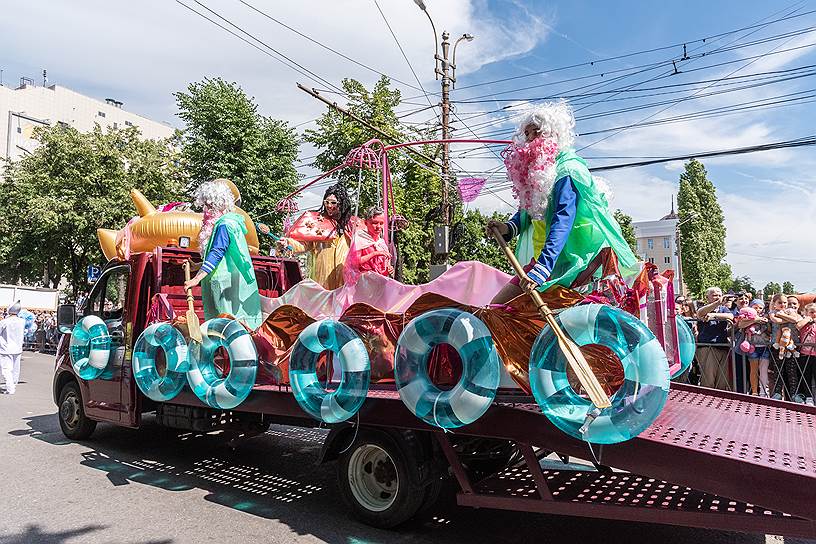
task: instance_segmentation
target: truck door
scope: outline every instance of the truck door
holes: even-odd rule
[[[128,265],[120,265],[107,270],[96,283],[85,307],[85,315],[97,315],[106,323],[111,340],[111,349],[108,364],[101,376],[87,382],[89,393],[85,408],[88,415],[93,418],[119,423],[124,409],[122,402],[122,368],[126,349],[125,334],[125,313],[127,292],[130,269]]]

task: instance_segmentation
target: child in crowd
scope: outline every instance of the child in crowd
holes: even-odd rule
[[[768,314],[768,318],[771,324],[771,339],[778,352],[773,353],[777,375],[773,390],[773,399],[782,400],[783,388],[787,388],[788,399],[794,402],[803,403],[805,399],[796,392],[799,380],[797,362],[794,352],[784,347],[784,340],[788,337],[793,344],[798,343],[798,331],[796,324],[799,320],[799,316],[795,311],[788,308],[788,297],[783,294],[774,294],[771,303],[771,310]]]
[[[794,295],[788,295],[787,299],[788,301],[788,308],[801,316],[806,315],[800,309],[800,303],[798,298]]]
[[[745,341],[749,342],[752,351],[746,352],[749,364],[749,381],[752,395],[769,396],[768,377],[770,346],[770,334],[767,318],[763,316],[764,310],[764,303],[757,299],[750,302],[750,307],[753,311],[753,315],[749,318],[738,318],[736,322],[737,328],[744,333]]]
[[[802,377],[799,394],[806,397],[806,404],[814,405],[813,392],[814,365],[816,367],[816,303],[808,303],[803,309],[804,316],[796,325],[798,329],[801,343],[800,348],[800,367],[802,370]]]

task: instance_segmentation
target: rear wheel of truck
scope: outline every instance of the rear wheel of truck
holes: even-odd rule
[[[397,438],[387,433],[369,430],[361,430],[353,445],[340,455],[338,466],[339,485],[342,498],[359,520],[369,525],[381,528],[392,528],[412,518],[426,502],[426,486],[421,484],[418,473],[420,461],[409,447],[400,447]]]
[[[68,438],[74,440],[80,440],[88,438],[96,428],[97,422],[88,418],[85,414],[82,399],[78,385],[74,382],[69,382],[64,385],[59,395],[58,416],[61,429],[64,435]]]

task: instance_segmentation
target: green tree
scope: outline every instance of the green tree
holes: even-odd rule
[[[410,283],[427,282],[432,245],[432,217],[438,201],[434,196],[440,194],[440,178],[428,161],[416,156],[407,159],[407,153],[391,152],[389,157],[396,211],[409,220],[409,227],[398,234],[401,280]],[[343,80],[342,86],[348,97],[346,109],[392,137],[384,140],[386,144],[413,139],[418,133],[409,131],[399,124],[394,109],[400,101],[400,91],[390,88],[390,80],[383,76],[370,91],[361,83],[352,79]],[[314,161],[317,168],[327,171],[341,164],[351,150],[359,147],[372,138],[382,137],[332,108],[328,108],[317,122],[317,128],[305,130],[304,139],[320,150]],[[377,170],[362,170],[351,167],[336,171],[333,178],[344,185],[361,210],[368,206],[379,202],[380,181]],[[433,155],[433,149],[427,147],[418,149],[428,155]]]
[[[88,133],[81,133],[71,127],[58,126],[36,129],[35,137],[40,143],[33,153],[15,163],[8,163],[0,183],[0,207],[5,211],[0,220],[0,280],[8,282],[22,282],[55,286],[66,276],[75,294],[86,288],[86,269],[89,264],[102,264],[103,258],[96,234],[96,228],[121,228],[136,213],[129,196],[131,188],[137,188],[154,203],[179,200],[187,180],[177,166],[179,156],[166,141],[142,140],[136,127],[104,132],[98,127]]]
[[[451,251],[451,258],[456,261],[476,260],[509,273],[513,273],[510,265],[497,243],[492,239],[488,239],[485,235],[485,225],[490,220],[508,221],[507,214],[499,214],[495,212],[490,216],[486,216],[477,209],[466,211],[454,227],[454,233]]]
[[[763,293],[766,298],[772,296],[776,294],[782,293],[782,287],[779,283],[775,282],[768,282],[763,289]]]
[[[637,242],[633,225],[632,217],[623,212],[622,210],[616,209],[613,215],[620,226],[624,238],[629,245],[633,253],[637,254]]]
[[[707,173],[702,163],[692,158],[685,166],[685,170],[680,177],[680,187],[678,195],[679,216],[681,221],[681,247],[683,279],[693,293],[701,297],[706,288],[714,285],[729,288],[732,281],[730,266],[723,261],[726,254],[725,244],[726,232],[722,210],[717,200],[715,187],[707,177]]]
[[[202,181],[221,177],[231,179],[241,192],[243,208],[251,217],[273,222],[282,218],[275,211],[275,203],[294,190],[298,179],[294,164],[298,152],[297,134],[284,122],[258,114],[258,105],[235,83],[230,83],[218,78],[191,83],[185,92],[174,93],[180,117],[186,125],[178,135],[185,167],[196,185]]]
[[[784,281],[782,285],[782,293],[787,294],[795,294],[795,290],[794,285],[790,282],[788,281]]]
[[[734,278],[729,289],[736,293],[741,292],[748,292],[755,293],[756,291],[752,284],[750,277],[746,275],[747,276],[739,276]]]

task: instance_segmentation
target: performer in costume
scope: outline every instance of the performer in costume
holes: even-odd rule
[[[506,303],[528,289],[545,290],[555,284],[568,287],[604,247],[609,247],[616,253],[621,273],[626,275],[637,271],[637,260],[623,237],[618,223],[609,212],[607,198],[608,186],[592,178],[585,161],[573,151],[575,123],[571,107],[564,100],[544,104],[527,114],[513,136],[513,144],[505,151],[504,159],[515,196],[519,201],[519,210],[509,222],[489,221],[488,231],[495,226],[508,241],[518,235],[516,254],[521,263],[529,262],[525,268],[529,279],[521,285],[516,277],[494,297],[493,303]]]
[[[354,224],[352,220],[351,203],[346,191],[339,183],[326,190],[321,208],[317,211],[307,211],[295,222],[286,234],[287,236],[276,243],[280,252],[290,247],[294,253],[307,253],[307,264],[309,277],[326,289],[332,290],[342,286],[344,282],[343,268],[348,254]]]
[[[196,192],[195,199],[196,205],[203,208],[204,218],[199,237],[199,246],[204,261],[195,277],[184,283],[185,290],[201,283],[202,289],[202,300],[206,319],[211,319],[223,313],[229,314],[253,329],[258,328],[262,321],[260,295],[246,239],[247,230],[244,217],[234,212],[235,198],[226,181],[221,179],[203,183]]]
[[[392,256],[387,245],[382,237],[383,228],[385,223],[383,208],[371,207],[365,211],[363,216],[365,228],[359,226],[355,230],[344,269],[345,285],[355,285],[362,273],[371,271],[384,276],[392,276],[393,268],[391,264]]]

